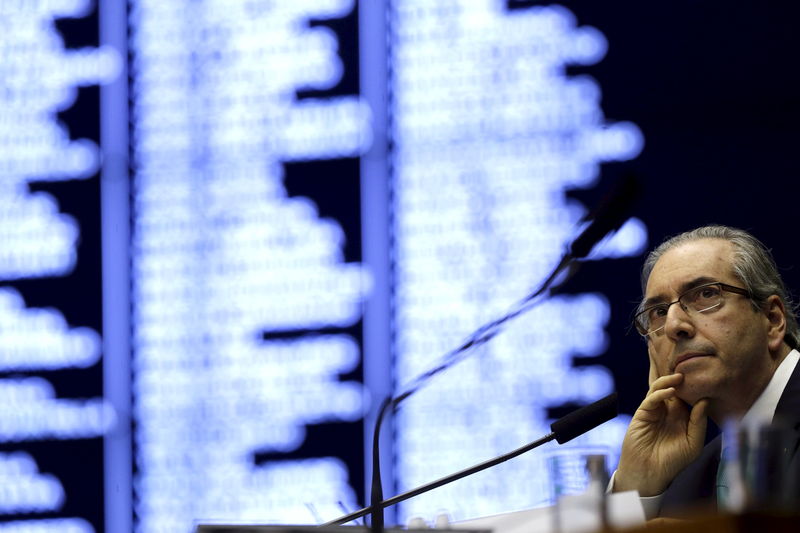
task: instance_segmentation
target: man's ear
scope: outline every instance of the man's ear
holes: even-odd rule
[[[766,299],[764,306],[764,311],[768,326],[767,333],[769,351],[776,354],[783,344],[786,333],[786,313],[784,304],[778,295],[773,295]]]

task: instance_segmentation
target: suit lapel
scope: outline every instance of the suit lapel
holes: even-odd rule
[[[789,456],[784,464],[788,473],[782,476],[785,484],[784,490],[789,494],[800,495],[800,454],[798,450],[800,446],[800,363],[798,363],[793,372],[776,407],[775,422],[793,430],[790,439],[786,444],[786,452]]]
[[[795,429],[796,431],[800,430],[800,363],[798,363],[795,368],[790,378],[776,407],[775,417],[776,421],[780,421]]]
[[[699,505],[712,505],[716,510],[716,492],[715,481],[721,453],[721,436],[718,436],[706,445],[698,458],[679,473],[664,493],[660,515],[668,517],[679,517],[697,512]]]
[[[703,450],[700,456],[677,475],[665,492],[660,515],[670,517],[686,516],[702,502],[716,510],[716,475],[719,464],[721,449],[721,436],[716,436]],[[792,477],[800,481],[800,421],[800,363],[797,363],[776,407],[775,421],[794,429],[794,442],[790,444],[790,452],[793,458],[789,471],[795,473]],[[796,488],[800,494],[800,487]]]

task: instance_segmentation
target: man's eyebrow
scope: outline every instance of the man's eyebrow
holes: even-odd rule
[[[706,276],[701,276],[679,286],[681,294],[696,287],[710,283],[720,282],[718,279]]]
[[[710,283],[718,282],[718,279],[707,276],[700,276],[689,281],[682,283],[679,287],[679,294],[682,294],[687,291],[699,286]],[[666,298],[662,296],[654,296],[644,300],[639,308],[646,309],[651,306],[666,302]]]

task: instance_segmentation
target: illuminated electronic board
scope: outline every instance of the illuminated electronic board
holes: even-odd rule
[[[317,204],[307,197],[287,194],[285,163],[357,157],[369,140],[368,109],[356,95],[298,99],[297,92],[336,86],[344,68],[337,56],[337,36],[326,27],[308,25],[310,19],[336,19],[353,12],[352,2],[233,2],[219,0],[202,3],[131,1],[131,21],[134,177],[133,274],[135,473],[137,530],[144,533],[188,531],[195,521],[315,522],[315,514],[330,516],[340,512],[337,502],[353,509],[357,504],[347,466],[340,458],[326,455],[293,460],[288,456],[305,442],[308,426],[337,421],[357,421],[364,415],[363,386],[358,381],[338,378],[356,369],[361,361],[360,340],[345,330],[361,320],[361,304],[370,282],[361,264],[344,261],[345,235],[337,221],[321,216]],[[259,463],[259,454],[275,459]],[[336,176],[319,176],[325,180],[342,180]]]
[[[67,48],[55,22],[97,15],[89,0],[0,3],[0,236],[0,399],[0,530],[90,532],[104,528],[102,492],[131,491],[134,530],[143,533],[189,531],[197,521],[285,523],[316,522],[364,504],[361,472],[338,449],[350,447],[361,461],[361,432],[352,430],[374,404],[360,376],[365,357],[361,333],[365,301],[379,289],[392,292],[392,353],[384,362],[398,388],[429,368],[476,327],[504,312],[550,270],[586,208],[565,198],[565,189],[595,185],[601,162],[632,159],[644,142],[635,124],[604,120],[598,83],[586,76],[565,76],[566,65],[595,65],[606,53],[605,37],[558,6],[509,10],[503,1],[387,1],[388,63],[389,125],[379,132],[371,121],[385,110],[371,109],[356,88],[342,89],[343,79],[357,71],[357,50],[345,50],[340,20],[360,20],[354,0],[206,2],[131,0],[122,35],[130,51],[131,257],[132,488],[103,483],[103,438],[129,420],[103,397],[103,327],[95,293],[77,294],[72,281],[89,261],[78,250],[99,248],[99,223],[82,223],[76,212],[98,214],[99,165],[107,160],[94,139],[74,135],[62,113],[80,101],[78,89],[113,81],[120,71],[120,55],[97,43]],[[547,406],[593,401],[611,390],[613,378],[603,366],[572,367],[571,356],[604,352],[609,305],[599,293],[552,299],[516,322],[474,356],[438,378],[400,409],[394,430],[394,479],[401,490],[511,449],[547,431]],[[535,505],[547,498],[542,452],[404,504],[399,519],[447,510],[459,519]],[[390,184],[392,286],[374,286],[387,272],[372,272],[361,262],[351,220],[329,214],[376,198],[360,198],[343,184],[359,184],[358,159],[386,132],[390,137]],[[638,255],[647,242],[643,224],[632,219],[595,257]],[[620,418],[581,441],[617,447],[626,422]],[[86,196],[80,209],[68,203],[69,191]],[[362,50],[379,44],[363,38]],[[362,80],[375,74],[362,66]]]
[[[102,395],[99,269],[91,250],[99,250],[99,231],[92,215],[99,212],[98,178],[99,152],[95,139],[72,135],[82,129],[78,119],[58,116],[78,101],[78,90],[114,79],[119,70],[119,58],[112,50],[88,46],[68,49],[56,23],[84,17],[91,12],[91,1],[49,2],[3,2],[0,6],[0,237],[0,454],[0,531],[89,533],[103,530],[103,438],[116,423],[116,412]]]
[[[644,139],[632,123],[606,123],[599,105],[600,87],[588,76],[566,77],[565,66],[594,64],[603,58],[608,44],[599,30],[581,25],[567,9],[555,5],[509,11],[503,2],[489,0],[440,3],[406,0],[391,2],[391,92],[395,285],[394,290],[395,376],[400,388],[436,363],[438,357],[461,343],[474,329],[502,314],[540,282],[556,264],[586,208],[566,199],[566,188],[591,187],[598,179],[600,162],[631,159],[640,152]],[[403,491],[513,449],[550,432],[547,407],[571,402],[585,404],[613,391],[611,372],[601,365],[572,367],[572,355],[596,356],[605,350],[609,305],[600,293],[553,298],[514,322],[469,359],[452,368],[409,400],[397,414],[395,452],[398,489]],[[456,518],[468,518],[539,505],[548,501],[546,449],[401,504],[400,523],[412,516],[432,517],[446,509]],[[640,254],[647,241],[642,223],[632,219],[595,257]],[[621,418],[578,440],[581,444],[603,444],[616,451],[627,424]]]

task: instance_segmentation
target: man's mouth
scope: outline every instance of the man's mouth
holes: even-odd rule
[[[696,352],[688,352],[679,356],[675,359],[675,363],[673,367],[673,372],[677,370],[678,366],[682,363],[686,361],[700,357],[706,357],[712,355],[708,353]]]

